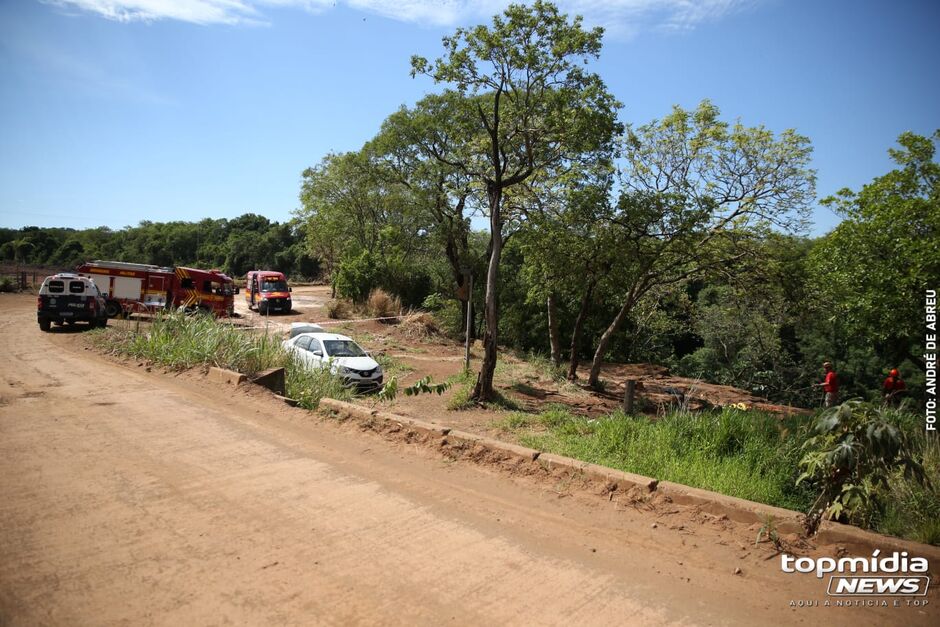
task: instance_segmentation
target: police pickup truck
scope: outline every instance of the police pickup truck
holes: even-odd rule
[[[49,331],[53,322],[58,325],[79,322],[86,322],[92,327],[107,327],[106,301],[101,295],[93,280],[70,273],[60,273],[46,278],[40,287],[37,304],[37,317],[39,326],[42,331]]]

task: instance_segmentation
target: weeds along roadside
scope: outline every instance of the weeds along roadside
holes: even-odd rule
[[[538,413],[511,412],[491,423],[492,427],[511,435],[525,446],[609,467],[806,513],[819,493],[813,485],[797,482],[814,418],[808,417],[779,418],[765,413],[725,408],[719,412],[701,413],[675,411],[657,420],[616,412],[603,418],[591,419],[573,414],[560,404]],[[883,533],[930,544],[940,544],[940,442],[920,430],[915,413],[895,412],[887,418],[909,433],[914,443],[913,452],[927,475],[926,485],[909,480],[899,468],[891,473],[887,488],[872,486],[877,496],[844,521]]]
[[[260,334],[239,328],[206,315],[177,312],[159,312],[150,324],[143,328],[130,324],[123,327],[112,325],[110,329],[97,331],[94,336],[99,346],[112,353],[145,360],[172,370],[180,371],[200,366],[213,366],[239,372],[251,376],[269,368],[285,367],[286,395],[298,401],[299,406],[314,410],[323,396],[347,401],[353,393],[343,386],[341,381],[326,369],[315,370],[306,368],[282,348],[280,336],[268,333]]]
[[[726,409],[718,413],[700,414],[676,411],[656,421],[629,416],[619,411],[601,419],[590,419],[572,414],[560,405],[536,415],[511,413],[493,426],[513,432],[523,445],[626,471],[790,509],[805,510],[812,501],[812,492],[795,486],[802,439],[793,432],[799,427],[765,414]]]

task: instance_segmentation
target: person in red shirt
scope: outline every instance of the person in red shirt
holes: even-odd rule
[[[885,380],[883,384],[883,394],[885,403],[896,407],[900,402],[901,397],[906,389],[906,385],[899,375],[899,371],[895,368],[890,371],[889,375]]]
[[[823,382],[813,384],[816,386],[822,386],[824,393],[824,407],[828,408],[833,406],[837,400],[839,384],[837,374],[834,370],[831,362],[826,361],[823,364],[825,375]]]

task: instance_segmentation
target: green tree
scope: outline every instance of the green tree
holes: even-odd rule
[[[720,120],[718,107],[704,100],[694,112],[677,107],[666,117],[627,132],[624,148],[626,163],[622,178],[622,193],[608,221],[618,229],[619,263],[614,272],[620,279],[620,308],[598,341],[590,371],[589,384],[598,386],[600,370],[615,332],[630,318],[633,308],[654,288],[672,285],[716,268],[730,271],[734,263],[746,257],[755,232],[774,228],[792,231],[801,230],[815,189],[815,173],[808,168],[811,149],[808,139],[788,129],[777,137],[764,127],[746,127],[739,123],[731,125]]]
[[[443,251],[457,299],[463,303],[460,308],[463,318],[461,328],[466,329],[467,302],[470,298],[468,281],[473,262],[470,250],[470,215],[475,204],[472,181],[466,173],[450,164],[465,134],[453,112],[455,106],[454,93],[441,96],[428,96],[417,103],[413,109],[403,107],[386,119],[379,134],[365,147],[373,156],[379,176],[402,187],[408,203],[416,212],[429,241],[429,248]]]
[[[560,327],[566,311],[571,310],[574,315],[568,345],[568,378],[574,381],[579,362],[582,333],[595,302],[609,280],[609,272],[618,253],[616,243],[610,237],[612,231],[603,219],[607,214],[612,178],[608,169],[602,168],[579,173],[579,181],[566,186],[560,198],[555,198],[542,211],[531,214],[524,231],[519,235],[525,261],[522,277],[527,283],[529,301],[545,303],[546,308],[551,362],[556,366],[560,365],[562,349]]]
[[[432,63],[419,56],[412,57],[412,74],[426,74],[437,82],[451,85],[455,94],[454,120],[461,120],[469,130],[449,164],[481,184],[485,192],[490,234],[484,313],[486,324],[483,363],[471,397],[481,402],[493,398],[493,375],[496,367],[499,318],[498,291],[500,260],[503,252],[505,227],[504,198],[507,191],[535,175],[550,176],[564,169],[581,156],[602,147],[615,134],[617,101],[610,95],[600,77],[583,69],[587,60],[600,54],[602,29],[583,30],[580,17],[570,20],[552,4],[538,0],[530,7],[513,3],[487,27],[461,28],[443,40],[446,55]]]
[[[940,165],[934,160],[936,143],[940,138],[939,130],[931,138],[904,132],[898,139],[901,148],[888,151],[899,167],[865,185],[858,193],[845,188],[822,202],[843,217],[843,221],[812,250],[811,259],[813,293],[817,294],[819,308],[845,329],[849,337],[863,338],[874,346],[886,364],[897,364],[906,358],[922,370],[923,310],[925,290],[940,285]]]

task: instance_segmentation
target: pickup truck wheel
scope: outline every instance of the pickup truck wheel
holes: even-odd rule
[[[108,318],[115,318],[123,313],[123,309],[119,302],[111,300],[112,301],[107,301],[105,309]]]
[[[51,322],[48,320],[43,320],[39,321],[39,326],[42,332],[49,332],[51,328]]]

